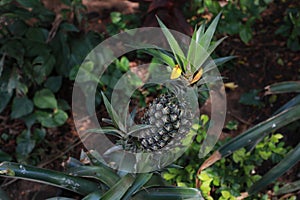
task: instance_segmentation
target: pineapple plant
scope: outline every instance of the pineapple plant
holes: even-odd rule
[[[220,13],[212,22],[206,31],[203,25],[196,29],[194,33],[188,49],[186,57],[172,34],[158,18],[159,23],[172,51],[172,53],[156,49],[148,49],[144,51],[151,55],[161,63],[167,65],[170,69],[170,75],[168,80],[165,80],[170,84],[170,88],[166,94],[163,94],[154,99],[148,106],[141,120],[142,124],[138,127],[134,127],[130,130],[127,130],[120,134],[122,129],[118,123],[114,123],[115,130],[110,126],[107,130],[105,127],[100,130],[89,130],[92,132],[96,132],[108,133],[115,132],[119,139],[116,140],[117,148],[107,151],[110,153],[115,150],[124,150],[135,153],[146,152],[163,152],[176,149],[187,146],[193,135],[192,126],[199,115],[198,94],[205,82],[202,78],[203,74],[211,70],[215,67],[233,58],[233,56],[219,58],[212,61],[208,58],[215,49],[224,39],[224,37],[216,42],[212,42],[212,38],[216,28],[220,15]],[[106,104],[106,109],[111,110],[110,117],[115,121],[119,121],[112,118],[119,118],[106,98],[103,94]],[[220,77],[214,77],[216,80]],[[186,137],[190,139],[185,141]]]

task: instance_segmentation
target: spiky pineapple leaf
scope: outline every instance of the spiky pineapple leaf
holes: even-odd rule
[[[221,15],[221,13],[219,13],[214,19],[210,25],[202,36],[200,36],[199,40],[199,44],[206,50],[208,49],[211,43],[211,41],[215,32],[219,19]]]
[[[200,168],[202,170],[208,167],[223,157],[227,156],[231,154],[235,151],[243,147],[245,147],[251,144],[259,139],[263,133],[270,133],[292,122],[300,119],[300,105],[297,105],[282,112],[256,125],[234,138],[230,140],[222,146],[210,157],[204,162]],[[220,155],[219,156],[215,156],[216,155]]]
[[[96,191],[92,193],[91,193],[83,198],[82,200],[100,200],[102,196],[101,192],[100,191]]]
[[[85,166],[75,167],[68,170],[67,173],[70,175],[83,177],[87,177],[94,178],[102,182],[108,186],[108,187],[112,187],[120,178],[116,173],[115,171],[114,171],[110,168],[103,165],[99,166]]]
[[[86,195],[96,190],[98,190],[101,184],[96,183],[89,180],[78,177],[68,175],[64,173],[50,170],[17,163],[9,162],[2,162],[0,165],[0,176],[4,176],[14,178],[18,178],[22,179],[29,180],[55,186],[69,190],[79,194]]]
[[[213,60],[208,60],[203,64],[204,72],[202,73],[206,73],[215,68],[218,66],[219,66],[237,57],[235,56],[229,56],[225,57],[217,58]]]
[[[144,190],[139,191],[137,194],[132,197],[132,200],[141,200],[139,199],[148,200],[154,200],[152,199],[159,200],[174,200],[179,199],[177,200],[186,199],[191,199],[204,200],[204,199],[201,194],[200,191],[194,188],[190,188],[170,187],[154,187],[152,188],[148,188]]]
[[[265,91],[265,95],[276,94],[284,93],[295,92],[300,92],[300,81],[284,81],[286,82],[281,82],[270,85],[265,87],[266,93]]]
[[[122,123],[121,120],[114,109],[113,108],[112,106],[105,95],[103,94],[105,93],[101,92],[105,106],[108,113],[112,120],[115,127],[125,132],[126,130],[125,131],[125,127]]]
[[[248,191],[248,194],[252,195],[260,191],[266,187],[269,184],[274,181],[292,167],[300,161],[300,144],[297,145],[297,146],[286,155],[284,159],[283,159],[275,166],[269,171],[260,179],[251,186]]]
[[[158,22],[169,44],[170,48],[171,48],[178,65],[180,65],[180,68],[181,66],[183,71],[187,70],[185,68],[186,64],[187,66],[187,61],[183,52],[176,40],[172,34],[160,19],[157,17]]]
[[[112,187],[102,196],[102,200],[113,200],[111,199],[117,200],[121,199],[128,189],[131,187],[135,180],[133,176],[131,174],[127,174],[123,177]]]
[[[89,129],[84,132],[85,133],[99,133],[107,135],[112,135],[120,138],[125,136],[125,134],[121,131],[115,128],[116,127],[111,127],[107,126],[107,127],[93,129]]]
[[[281,107],[276,111],[275,111],[274,115],[275,115],[289,108],[300,104],[300,94],[296,96],[289,101]]]
[[[290,183],[288,183],[281,187],[276,191],[275,192],[274,191],[275,195],[281,195],[283,194],[295,192],[300,190],[300,180],[295,181]]]
[[[146,53],[151,55],[156,58],[163,63],[167,64],[169,66],[174,67],[176,63],[175,64],[174,57],[167,52],[159,49],[160,50],[156,49],[148,49],[144,51],[146,52]]]
[[[123,199],[130,199],[131,196],[142,188],[151,178],[153,174],[154,173],[141,173],[137,175],[133,184],[132,185],[123,197]]]

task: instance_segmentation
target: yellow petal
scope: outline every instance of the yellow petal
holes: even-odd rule
[[[190,83],[191,84],[195,83],[196,82],[202,77],[203,73],[203,69],[202,68],[200,69],[199,70],[193,78]]]
[[[237,85],[233,82],[229,82],[224,84],[225,87],[230,89],[233,90],[239,86]]]
[[[180,78],[180,76],[182,72],[182,71],[179,65],[175,65],[175,66],[172,71],[171,76],[170,78],[173,79],[177,79],[179,76]]]

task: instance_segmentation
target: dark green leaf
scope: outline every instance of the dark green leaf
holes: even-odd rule
[[[23,22],[25,21],[19,20],[15,21],[15,22],[10,24],[9,22],[8,28],[10,32],[14,35],[20,37],[24,35],[27,30],[28,26]]]
[[[102,196],[102,192],[100,191],[96,191],[84,197],[82,200],[100,200]]]
[[[25,34],[28,39],[31,40],[39,42],[45,42],[48,36],[48,30],[41,28],[29,28],[26,33],[27,34]]]
[[[100,185],[94,182],[78,177],[67,175],[63,173],[41,168],[9,162],[4,162],[0,164],[0,171],[7,173],[2,175],[8,176],[12,176],[12,178],[19,178],[39,182],[52,185],[66,189],[83,195],[87,195],[99,189]]]
[[[273,94],[287,93],[294,92],[300,92],[300,81],[287,81],[285,82],[281,82],[270,85],[266,87],[265,86],[266,91],[265,93],[266,95]]]
[[[12,107],[11,118],[19,118],[26,115],[30,114],[33,110],[33,105],[32,101],[25,96],[23,97],[15,97],[13,100]]]
[[[152,199],[159,200],[174,200],[191,199],[204,200],[204,199],[201,194],[200,191],[194,188],[190,188],[170,187],[155,187],[153,188],[148,188],[139,192],[135,195],[133,196],[132,200],[141,200],[139,199],[148,200],[154,200]]]
[[[282,112],[287,109],[296,105],[299,105],[300,103],[300,94],[298,95],[289,101],[277,110],[274,114],[275,115],[281,112]]]
[[[135,179],[134,178],[131,174],[128,174],[123,177],[112,187],[103,195],[102,200],[120,200],[126,192],[131,186],[133,183]]]
[[[37,106],[39,108],[48,108],[53,109],[57,108],[57,101],[54,95],[51,90],[47,89],[43,89],[41,90],[36,92],[33,99],[35,106]]]
[[[140,173],[142,174],[138,174],[133,184],[132,185],[127,191],[123,197],[123,199],[130,199],[133,194],[140,190],[144,185],[145,184],[150,180],[153,174],[151,173]]]
[[[222,157],[226,156],[239,149],[246,146],[260,138],[263,133],[269,133],[290,123],[299,119],[300,119],[300,105],[291,108],[284,111],[264,121],[249,129],[243,133],[232,139],[218,149],[219,153],[221,153]]]
[[[46,135],[46,130],[42,128],[43,129],[35,128],[33,132],[33,138],[36,142],[37,144],[43,141]]]
[[[79,32],[79,29],[75,26],[73,24],[67,23],[63,23],[60,25],[60,29],[61,29],[65,31],[75,32]]]
[[[239,33],[241,39],[244,43],[248,43],[252,38],[252,32],[251,28],[250,28],[247,26],[243,26]]]
[[[34,141],[31,137],[31,133],[30,130],[24,130],[17,138],[16,142],[17,142],[16,152],[17,154],[17,158],[18,162],[20,162],[25,161],[34,148],[36,144],[35,139]]]
[[[33,0],[17,0],[17,2],[21,4],[23,6],[29,8],[35,8],[41,6],[41,3],[39,1]]]
[[[12,157],[8,154],[4,152],[0,149],[0,162],[7,161],[11,161],[12,159]]]
[[[300,190],[300,180],[296,181],[295,181],[291,183],[288,183],[280,188],[276,191],[275,190],[275,195],[281,195],[283,194],[295,192]]]
[[[109,187],[113,187],[119,180],[120,178],[115,171],[108,167],[103,165],[99,166],[86,166],[74,167],[70,169],[67,171],[69,175],[79,176],[86,177],[95,178],[99,180],[105,184]]]
[[[37,119],[44,127],[50,127],[48,128],[55,127],[56,127],[64,124],[68,117],[67,113],[66,113],[63,111],[58,109],[53,112],[39,111],[39,110],[35,112]]]
[[[269,171],[259,180],[252,185],[249,189],[248,192],[250,195],[258,192],[265,188],[266,186],[274,181],[292,167],[300,161],[300,144],[298,144],[295,148],[289,152],[283,160],[275,166]]]
[[[11,98],[13,93],[6,92],[4,91],[0,91],[0,100],[1,98],[0,105],[0,113],[5,109]]]
[[[49,77],[44,84],[45,87],[49,89],[53,92],[55,93],[58,92],[62,84],[62,76],[51,76],[53,77]]]

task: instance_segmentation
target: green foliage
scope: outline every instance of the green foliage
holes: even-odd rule
[[[123,30],[126,30],[139,27],[140,23],[140,17],[134,14],[126,14],[126,15],[119,12],[111,12],[110,15],[111,23],[108,24],[106,28],[109,35],[112,36],[119,33]]]
[[[265,10],[267,6],[273,0],[230,0],[225,2],[223,6],[221,6],[219,1],[209,0],[193,0],[189,8],[193,10],[192,13],[189,9],[189,13],[195,15],[195,13],[200,14],[207,10],[215,16],[222,10],[223,18],[218,27],[218,32],[233,35],[237,34],[241,39],[244,43],[248,43],[252,38],[252,31],[253,33],[252,27],[259,18],[260,20],[260,13]],[[198,19],[190,15],[192,25],[194,25],[199,23]],[[189,15],[187,12],[187,16]]]
[[[159,173],[147,173],[141,174],[119,173],[104,165],[101,161],[96,159],[98,155],[93,151],[91,151],[86,153],[82,152],[82,156],[88,164],[84,164],[73,158],[66,163],[68,170],[67,172],[59,172],[10,162],[4,162],[0,163],[0,176],[6,176],[40,182],[63,188],[64,189],[72,191],[83,196],[83,199],[91,199],[95,200],[102,199],[178,199],[202,199],[200,191],[193,188],[182,188],[169,185],[166,184]],[[60,199],[65,199],[64,197],[60,197]]]
[[[63,1],[71,7],[62,11],[63,17],[62,21],[55,30],[52,25],[55,19],[55,13],[49,10],[39,1],[28,1],[18,0],[18,4],[8,1],[1,1],[0,16],[0,95],[1,99],[0,106],[0,112],[5,111],[10,113],[11,120],[17,119],[22,120],[27,127],[18,137],[9,139],[16,139],[17,145],[15,158],[20,162],[30,162],[30,156],[37,144],[41,142],[44,138],[46,128],[62,126],[66,121],[68,117],[66,110],[70,108],[66,100],[59,98],[61,90],[64,90],[63,80],[69,78],[70,71],[77,65],[81,63],[89,51],[102,40],[101,36],[93,32],[82,34],[74,24],[80,24],[80,14],[79,10],[83,8],[81,4],[75,1]],[[77,21],[73,24],[68,22],[66,17],[68,13],[73,13]]]
[[[287,149],[282,141],[283,136],[277,133],[270,136],[265,137],[252,151],[248,151],[246,148],[242,148],[236,151],[229,157],[223,158],[214,164],[213,166],[202,171],[198,178],[201,180],[200,190],[206,199],[217,199],[221,200],[226,199],[234,199],[237,197],[261,177],[259,172],[263,163],[268,161],[274,164],[279,162],[287,153]],[[196,139],[189,149],[176,163],[182,166],[184,169],[170,168],[163,175],[166,180],[171,183],[180,186],[195,187],[195,176],[201,160],[194,159],[201,146],[202,138],[196,138]],[[198,131],[205,131],[203,124],[199,127]],[[225,142],[218,142],[216,147],[220,146]]]
[[[247,93],[243,93],[240,98],[239,103],[246,105],[252,106],[256,106],[260,108],[264,106],[264,103],[262,102],[260,97],[259,96],[259,92],[261,91],[254,89],[251,90]]]
[[[277,30],[277,31],[274,33],[279,34],[287,38],[287,47],[291,49],[293,51],[299,51],[300,49],[300,9],[298,8],[288,8],[286,11],[286,15],[284,16],[282,24]]]

